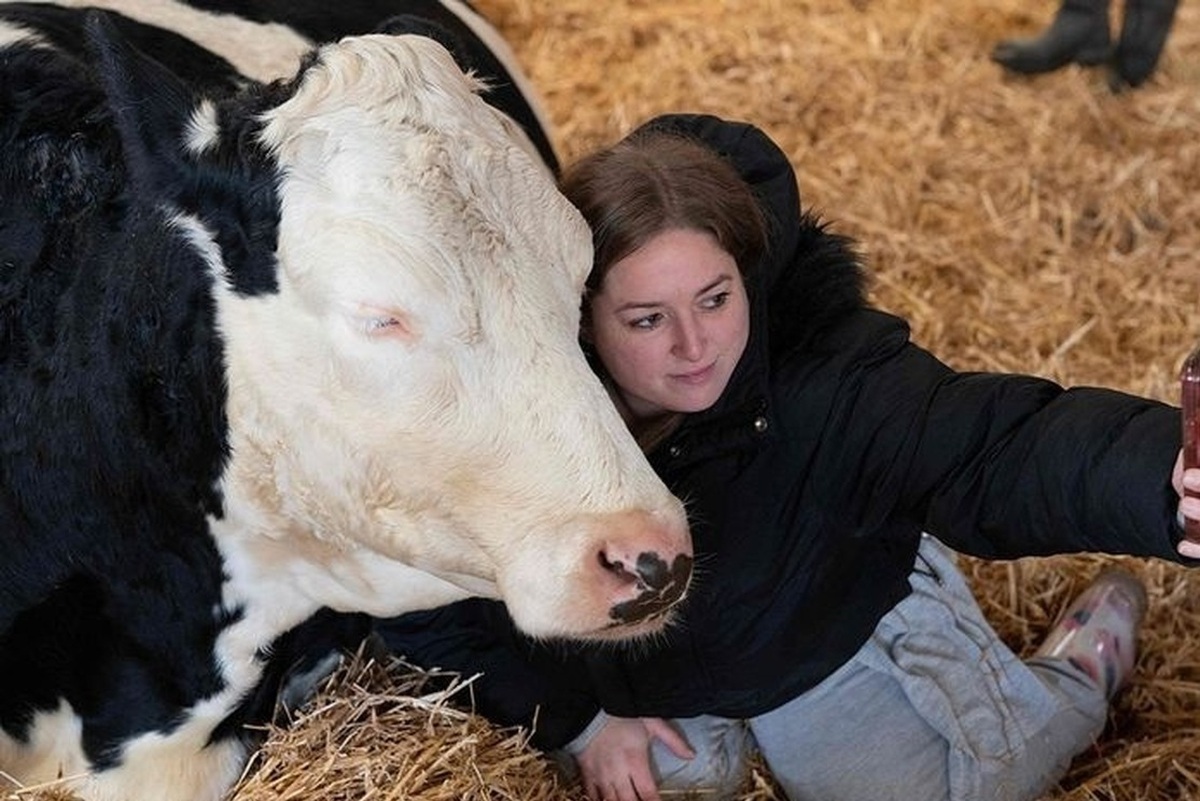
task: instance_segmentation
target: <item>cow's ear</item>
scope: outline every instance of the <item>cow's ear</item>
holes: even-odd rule
[[[187,171],[183,146],[183,133],[191,118],[195,105],[191,91],[175,74],[128,43],[105,11],[90,11],[85,22],[85,41],[95,57],[110,111],[119,133],[130,181],[140,190],[157,194],[173,184],[178,177]]]

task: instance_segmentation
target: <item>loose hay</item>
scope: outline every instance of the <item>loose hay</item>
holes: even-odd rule
[[[1037,33],[1049,22],[1057,3],[890,0],[479,0],[475,5],[498,23],[544,96],[560,153],[569,161],[661,111],[705,111],[756,122],[782,145],[797,168],[805,201],[823,212],[837,230],[858,237],[875,276],[873,301],[912,320],[915,339],[960,369],[1012,370],[1046,375],[1067,384],[1107,385],[1175,402],[1178,365],[1200,334],[1200,5],[1183,2],[1157,77],[1136,91],[1113,96],[1101,70],[1072,67],[1031,79],[1006,77],[986,56],[999,38]],[[579,789],[561,781],[519,732],[499,731],[454,706],[469,699],[469,685],[452,697],[426,691],[428,677],[403,667],[354,664],[342,671],[290,728],[272,729],[232,801],[359,799],[582,799]],[[1113,708],[1110,728],[1048,799],[1154,801],[1200,798],[1200,588],[1194,575],[1169,564],[1120,559],[1149,584],[1150,605],[1135,682]],[[1109,558],[1082,556],[1005,563],[963,562],[986,612],[1005,640],[1021,653],[1031,650],[1066,603]],[[742,801],[775,799],[769,780],[760,771]]]
[[[470,682],[435,671],[422,671],[395,659],[383,666],[361,656],[339,672],[323,695],[303,709],[289,727],[270,729],[270,737],[249,766],[235,798],[242,799],[320,799],[324,801],[346,801],[420,798],[432,801],[480,801],[561,799],[568,797],[547,762],[534,754],[523,731],[499,729],[462,709],[470,709]]]

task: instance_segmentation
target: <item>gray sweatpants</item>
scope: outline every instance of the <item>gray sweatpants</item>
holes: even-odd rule
[[[814,689],[761,716],[742,721],[706,716],[675,721],[698,755],[682,762],[656,741],[651,757],[664,789],[708,789],[716,799],[732,796],[745,777],[747,754],[758,748],[791,801],[914,801],[1012,801],[1039,798],[1063,775],[1073,756],[1091,744],[1105,726],[1108,705],[1102,690],[1084,673],[1062,660],[1034,659],[1024,663],[1003,644],[987,622],[949,552],[932,538],[925,536],[910,580],[914,592],[886,615],[858,654]]]

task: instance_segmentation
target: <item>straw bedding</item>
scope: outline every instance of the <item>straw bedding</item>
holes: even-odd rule
[[[1179,362],[1200,336],[1200,136],[1200,5],[1182,3],[1157,76],[1139,90],[1113,95],[1101,69],[1072,66],[1034,79],[1007,77],[986,56],[996,40],[1042,31],[1056,3],[881,0],[479,0],[478,7],[499,25],[543,96],[560,152],[569,161],[660,111],[703,111],[756,122],[781,144],[797,167],[804,199],[842,232],[857,236],[874,274],[873,301],[912,320],[914,338],[957,368],[1030,372],[1071,384],[1106,385],[1175,402]],[[410,666],[359,660],[341,670],[289,728],[272,730],[234,795],[234,801],[389,799],[579,799],[580,789],[560,780],[519,731],[499,730],[460,709],[469,706],[469,681],[442,692]],[[1151,602],[1135,680],[1114,706],[1109,729],[1048,799],[1152,801],[1200,797],[1200,578],[1170,564],[1121,559],[1147,582]],[[1109,557],[1083,556],[1001,563],[964,562],[986,613],[1008,643],[1021,653],[1031,650],[1064,605]],[[743,800],[776,798],[767,776],[758,771]]]

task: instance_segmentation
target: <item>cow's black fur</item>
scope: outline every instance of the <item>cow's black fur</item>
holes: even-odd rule
[[[204,515],[222,513],[216,487],[227,454],[222,342],[214,323],[211,277],[200,256],[163,220],[162,199],[205,216],[230,252],[229,264],[249,265],[239,279],[247,291],[266,291],[274,278],[269,260],[277,218],[270,166],[263,154],[245,152],[221,153],[201,166],[165,158],[192,103],[190,92],[152,61],[133,61],[117,39],[100,35],[98,53],[111,82],[107,95],[86,63],[53,51],[8,48],[4,67],[22,80],[0,80],[0,135],[5,156],[0,193],[19,202],[6,206],[4,238],[0,243],[0,522],[4,556],[0,566],[0,726],[21,738],[34,711],[54,708],[63,697],[84,721],[84,750],[98,768],[109,766],[118,743],[147,730],[171,731],[185,707],[223,686],[212,655],[215,638],[238,610],[219,616],[222,569]],[[252,109],[234,104],[227,112],[248,124]],[[108,108],[118,108],[117,126],[128,135],[117,137]]]

